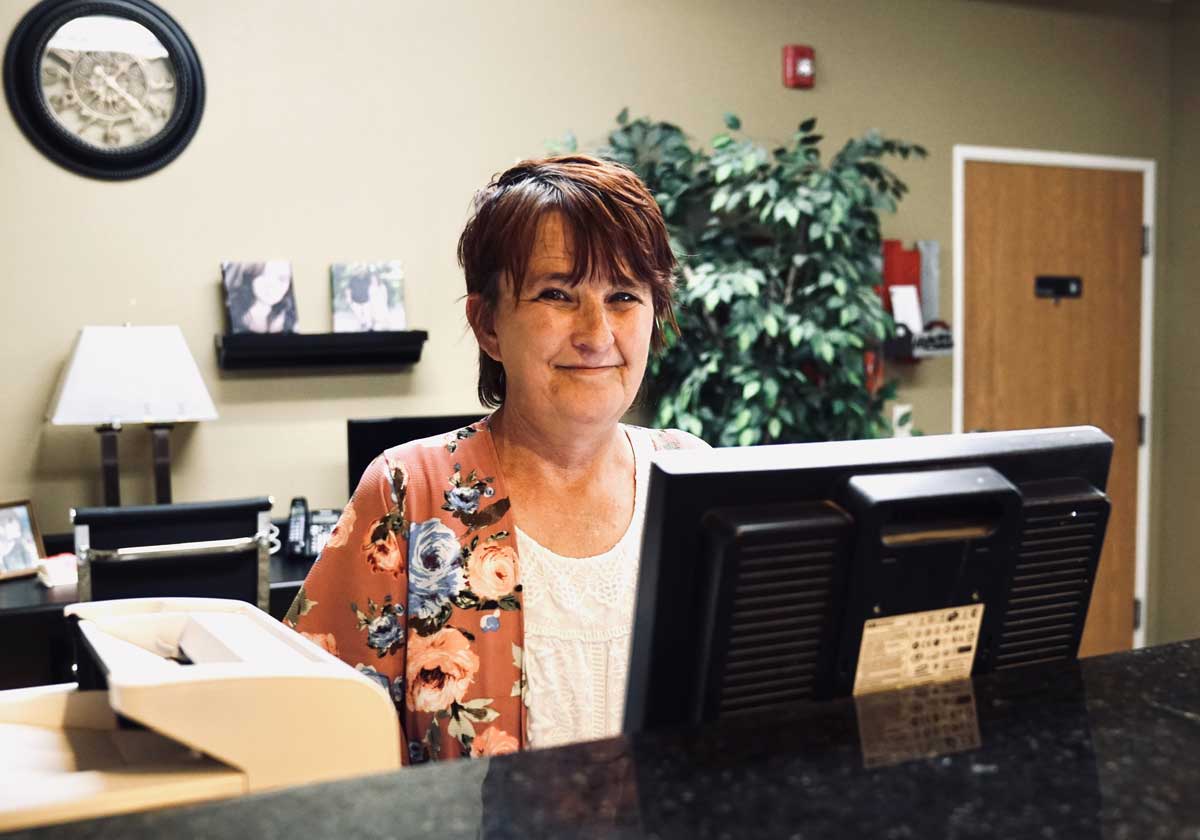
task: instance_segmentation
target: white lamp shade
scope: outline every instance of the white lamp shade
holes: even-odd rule
[[[87,326],[80,331],[51,406],[49,418],[54,425],[88,425],[189,422],[216,419],[218,415],[179,326]]]

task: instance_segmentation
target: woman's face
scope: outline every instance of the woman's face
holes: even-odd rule
[[[491,331],[476,331],[483,349],[504,366],[506,381],[505,404],[544,421],[603,425],[617,422],[632,403],[643,380],[655,317],[649,287],[643,283],[621,284],[611,276],[591,276],[573,288],[567,281],[575,262],[560,215],[548,213],[540,222],[519,300],[514,300],[511,281],[504,277]]]
[[[271,261],[264,264],[263,272],[252,280],[252,287],[255,298],[262,303],[272,307],[284,298],[290,285],[290,275],[287,263],[280,261]]]

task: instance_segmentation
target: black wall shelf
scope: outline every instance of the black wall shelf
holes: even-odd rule
[[[301,333],[283,333],[267,334],[245,333],[217,335],[215,339],[218,365],[221,370],[241,370],[270,368],[373,367],[394,367],[414,364],[419,361],[428,333],[422,330],[407,331],[305,334]]]

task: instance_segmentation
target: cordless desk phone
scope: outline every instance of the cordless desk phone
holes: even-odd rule
[[[322,551],[339,519],[339,512],[331,509],[319,509],[310,512],[306,499],[302,497],[295,497],[291,503],[289,517],[287,541],[287,550],[289,555],[315,557]]]
[[[294,556],[306,554],[307,543],[306,537],[308,518],[308,506],[305,497],[297,497],[292,500],[290,507],[287,540],[287,548],[288,554]]]

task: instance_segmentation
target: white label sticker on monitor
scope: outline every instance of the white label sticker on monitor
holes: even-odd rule
[[[858,695],[927,683],[966,678],[971,674],[984,608],[982,604],[970,604],[964,606],[869,619],[865,623],[858,658],[853,694]]]

